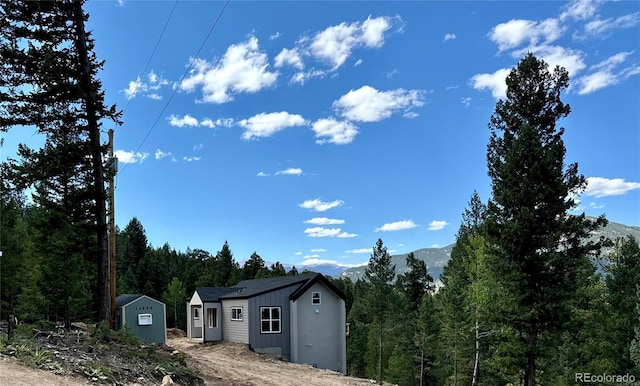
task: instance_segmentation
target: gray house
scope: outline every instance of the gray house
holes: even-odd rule
[[[317,367],[346,373],[346,311],[344,294],[322,275],[316,273],[300,275],[240,281],[236,286],[227,288],[213,287],[197,287],[187,306],[187,334],[189,338],[203,342],[220,341],[220,340],[244,343],[256,352],[274,354],[292,362],[310,364]]]
[[[166,308],[165,304],[142,294],[124,294],[116,297],[115,324],[115,330],[121,329],[125,324],[130,326],[137,337],[147,343],[151,343],[162,344],[166,342]]]

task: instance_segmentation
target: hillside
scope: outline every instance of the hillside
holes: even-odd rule
[[[419,259],[425,261],[429,274],[437,281],[442,273],[444,267],[450,258],[451,250],[454,244],[451,244],[441,248],[424,248],[413,251],[414,255]],[[607,226],[592,235],[592,239],[596,239],[603,236],[613,240],[619,237],[624,237],[628,235],[634,236],[636,240],[640,240],[640,227],[636,226],[630,226],[613,222],[609,222]],[[351,280],[355,281],[364,277],[365,266],[360,267],[350,268],[335,276],[336,277],[350,278]],[[407,269],[406,260],[408,254],[392,255],[392,263],[396,265],[396,275],[405,273]]]

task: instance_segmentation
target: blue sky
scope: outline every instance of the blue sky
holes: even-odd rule
[[[490,197],[490,182],[486,173],[487,124],[497,99],[504,95],[504,77],[528,50],[552,64],[568,68],[572,84],[563,97],[573,110],[561,123],[566,129],[567,162],[576,162],[589,183],[577,210],[592,215],[606,214],[611,221],[640,226],[640,103],[640,2],[363,2],[255,2],[231,1],[211,30],[226,3],[218,1],[90,1],[86,5],[99,59],[107,60],[101,78],[108,102],[124,110],[123,125],[115,128],[115,146],[120,162],[116,193],[116,222],[122,229],[134,215],[141,220],[154,247],[167,242],[176,249],[201,248],[215,253],[227,239],[237,261],[243,261],[255,250],[265,259],[308,268],[325,261],[348,267],[366,262],[378,237],[393,254],[453,243],[463,210],[475,189],[484,201]],[[19,141],[36,144],[37,136],[16,130],[6,135],[2,158],[11,157]]]

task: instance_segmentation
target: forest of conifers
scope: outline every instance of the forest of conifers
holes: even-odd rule
[[[575,163],[565,164],[564,130],[555,124],[571,110],[559,97],[570,83],[566,69],[554,68],[528,53],[507,77],[507,98],[498,102],[489,124],[491,134],[487,148],[487,168],[492,190],[487,202],[471,191],[449,261],[441,277],[442,285],[437,291],[424,262],[408,255],[408,271],[398,276],[382,240],[372,241],[372,252],[363,281],[329,278],[345,293],[350,331],[347,345],[348,373],[404,385],[568,385],[640,380],[640,245],[632,236],[611,240],[589,238],[608,221],[570,214],[576,206],[574,199],[587,186]],[[99,120],[120,120],[115,107],[106,107],[97,73],[102,64],[92,55],[93,40],[84,32],[81,2],[3,2],[0,48],[4,62],[0,69],[0,132],[31,125],[47,138],[42,150],[20,146],[18,157],[2,163],[0,241],[2,253],[1,317],[11,314],[28,323],[104,320],[109,290],[105,273],[106,219],[104,182],[110,173],[101,165],[107,149],[99,140]],[[216,255],[202,249],[176,251],[167,244],[160,247],[149,245],[143,225],[135,217],[116,236],[117,293],[142,293],[167,303],[168,325],[185,328],[186,300],[196,286],[230,286],[244,279],[297,274],[278,263],[268,267],[258,253],[235,260],[231,246],[224,241]],[[23,38],[40,42],[27,50],[16,42]],[[44,31],[16,27],[49,23]],[[587,382],[584,375],[601,376],[601,381]],[[37,17],[43,13],[59,15],[57,19]],[[25,84],[38,85],[26,93]]]

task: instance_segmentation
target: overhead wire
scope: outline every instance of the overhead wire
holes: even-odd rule
[[[180,84],[191,70],[195,62],[206,43],[218,24],[230,2],[230,0],[226,0],[224,5],[208,32],[203,41],[184,72],[180,78],[177,84]],[[141,142],[133,153],[137,154],[142,146],[153,131],[157,125],[177,91],[178,87],[173,87],[173,90],[160,112]],[[117,175],[122,174],[129,164],[125,164],[122,170],[118,171]]]
[[[146,73],[153,57],[154,57],[160,42],[162,39],[170,21],[172,18],[176,8],[179,0],[176,0],[167,19],[161,32],[156,42],[151,54],[148,59],[142,73],[143,77]],[[130,103],[133,98],[128,98],[127,102],[123,110],[123,116],[126,111]]]

